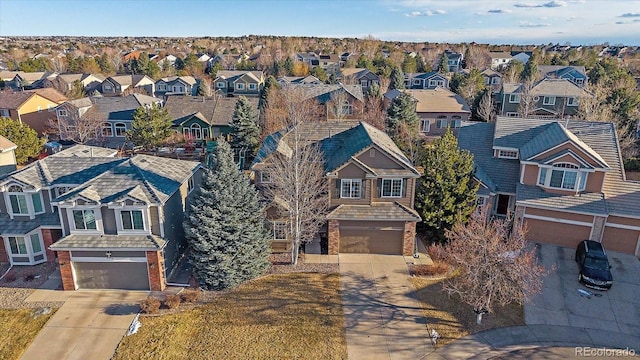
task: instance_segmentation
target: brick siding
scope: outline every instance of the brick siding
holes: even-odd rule
[[[405,222],[404,226],[403,245],[403,256],[412,256],[414,252],[415,243],[416,229],[416,222]]]
[[[73,276],[72,265],[70,259],[70,251],[58,251],[58,261],[62,280],[63,290],[76,290]]]
[[[340,230],[339,229],[339,221],[335,220],[328,220],[328,255],[338,255],[339,253]]]
[[[148,272],[149,274],[150,290],[155,291],[162,291],[166,287],[164,276],[164,265],[163,258],[161,252],[157,251],[147,251],[146,253]]]

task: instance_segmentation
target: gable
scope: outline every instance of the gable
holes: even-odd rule
[[[383,151],[376,146],[370,146],[360,153],[355,158],[360,161],[367,166],[373,169],[388,169],[409,170],[404,166],[398,162],[393,159]]]
[[[365,178],[366,174],[368,173],[363,170],[363,169],[352,162],[350,162],[345,166],[338,171],[338,177],[341,178],[346,178],[361,179]]]
[[[561,156],[560,158],[553,161],[553,163],[564,162],[559,159],[565,159],[569,162],[574,163],[577,165],[581,164],[573,157],[569,155],[562,155],[560,154],[569,150],[583,162],[593,167],[597,168],[601,168],[602,166],[599,162],[594,159],[587,153],[570,141],[568,141],[553,148],[544,151],[533,157],[532,160],[539,162],[547,160],[556,156]]]

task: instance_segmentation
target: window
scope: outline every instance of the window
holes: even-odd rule
[[[543,105],[555,105],[556,97],[554,96],[545,96],[543,99]]]
[[[240,83],[236,84],[236,89],[239,90],[244,90],[245,88],[245,84],[243,83]]]
[[[360,79],[360,84],[363,88],[367,88],[368,86],[368,81],[366,79],[362,79],[361,81]]]
[[[97,230],[94,210],[73,210],[73,218],[76,231],[77,230]]]
[[[102,136],[105,137],[113,137],[113,131],[111,123],[103,123],[102,128]]]
[[[584,82],[584,79],[575,79],[575,83],[580,86],[582,86]]]
[[[382,179],[382,197],[402,197],[402,187],[403,179]]]
[[[429,80],[429,87],[444,87],[444,80]]]
[[[44,212],[42,201],[41,197],[39,192],[37,193],[32,193],[31,195],[34,211],[35,214],[39,214]]]
[[[199,140],[203,139],[203,137],[202,130],[200,125],[195,123],[191,125],[190,130],[190,134],[191,138]]]
[[[362,181],[361,179],[341,179],[341,198],[361,198]]]
[[[450,128],[457,128],[461,127],[461,117],[459,116],[452,116],[452,119],[449,124]]]
[[[498,77],[493,77],[491,80],[491,84],[499,84],[500,82],[500,78]]]
[[[446,116],[438,116],[436,120],[436,126],[438,129],[442,129],[447,127],[448,123],[447,118]]]
[[[73,187],[63,186],[61,187],[56,187],[55,190],[56,198],[61,196],[69,191],[73,189]]]
[[[104,91],[109,92],[113,91],[113,87],[109,84],[105,84],[103,87]]]
[[[260,182],[263,183],[270,183],[271,181],[271,176],[269,172],[267,171],[263,171],[261,172],[260,173]]]
[[[120,212],[122,223],[122,230],[144,230],[144,224],[143,215],[141,210],[122,210]]]
[[[545,185],[547,173],[547,168],[540,168],[539,170],[538,185]]]
[[[518,157],[518,151],[504,150],[499,150],[498,153],[498,158],[517,159]]]
[[[257,89],[257,85],[254,83],[250,83],[248,87],[251,90],[255,90]]]
[[[421,79],[414,79],[413,81],[413,85],[420,85],[421,83]],[[436,84],[432,85],[435,86],[435,85]]]
[[[9,237],[9,241],[11,252],[12,254],[17,255],[23,255],[28,253],[27,250],[27,246],[24,237]]]
[[[584,190],[586,183],[587,173],[580,172],[578,166],[567,163],[561,163],[557,164],[554,164],[550,171],[546,168],[540,168],[538,179],[538,185],[545,186],[552,188],[572,190],[578,189],[580,191]]]
[[[516,112],[507,112],[506,115],[508,117],[517,117],[520,115]]]
[[[59,117],[64,117],[68,116],[68,113],[66,109],[58,109],[57,113]]]
[[[510,94],[509,97],[509,102],[512,103],[519,103],[520,101],[520,94]]]
[[[217,88],[225,88],[226,86],[225,82],[217,82],[216,85]]]
[[[191,193],[193,191],[194,187],[194,180],[192,175],[188,180],[187,185],[188,183],[188,193]]]
[[[568,98],[567,99],[567,105],[570,106],[578,106],[578,99],[575,97],[570,97]]]
[[[287,227],[285,222],[273,222],[272,225],[273,235],[273,239],[276,240],[286,240],[287,236],[286,235],[287,231]]]
[[[115,123],[114,128],[115,126],[115,136],[118,137],[125,137],[126,135],[126,125],[123,123]]]
[[[166,84],[158,84],[157,86],[159,91],[165,91],[166,89]]]
[[[346,102],[344,103],[343,103],[340,109],[340,115],[346,116],[349,115],[353,115],[353,107],[350,103]]]
[[[430,131],[430,121],[427,119],[421,119],[420,122],[420,131],[425,133]]]
[[[8,117],[10,116],[9,111],[8,109],[0,109],[0,116],[4,117]]]

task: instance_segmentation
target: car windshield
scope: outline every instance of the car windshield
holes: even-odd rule
[[[608,269],[609,267],[608,262],[606,259],[596,258],[587,257],[585,260],[584,265],[587,267],[595,269]]]

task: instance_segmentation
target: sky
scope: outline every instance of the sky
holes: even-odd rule
[[[640,0],[401,0],[65,0],[0,0],[0,36],[24,35],[29,36],[61,35],[82,36],[154,36],[163,37],[269,35],[363,38],[370,35],[380,40],[395,41],[454,43],[469,42],[496,44],[543,44],[554,43],[578,45],[611,44],[640,45]]]

